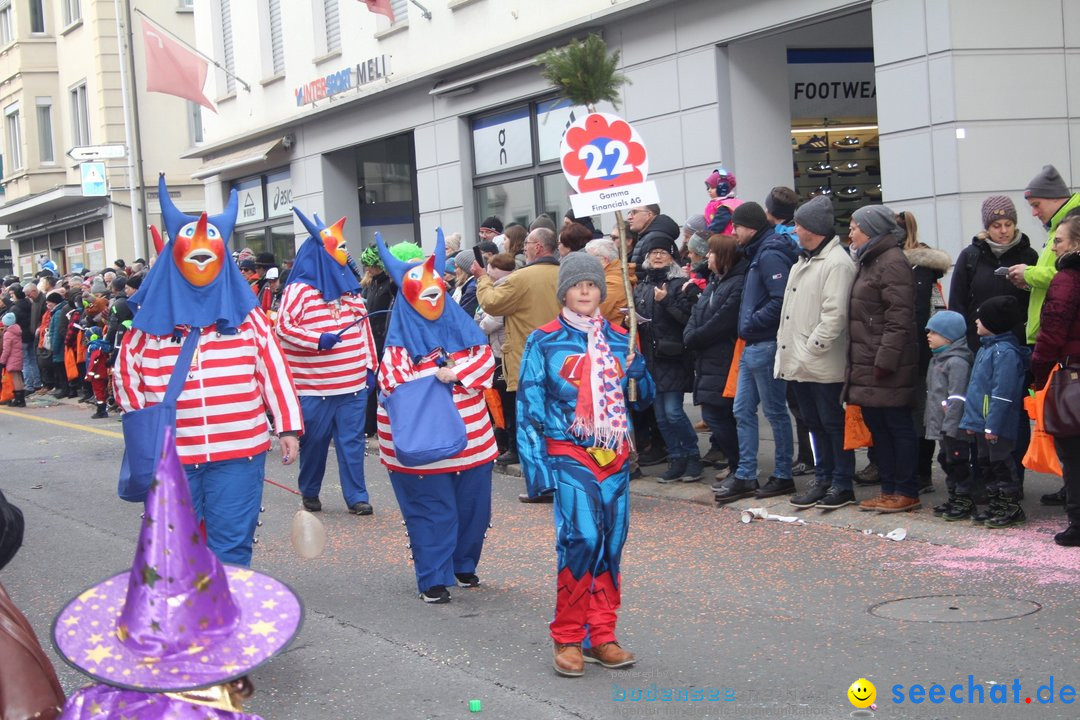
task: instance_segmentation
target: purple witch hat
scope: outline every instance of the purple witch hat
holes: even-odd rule
[[[94,679],[117,687],[152,692],[175,692],[220,684],[244,675],[283,649],[298,632],[304,614],[298,596],[285,584],[269,576],[239,566],[223,565],[207,546],[196,522],[189,486],[177,454],[172,430],[167,428],[163,451],[145,503],[145,514],[132,567],[93,586],[76,597],[58,614],[53,627],[53,642],[63,659]]]

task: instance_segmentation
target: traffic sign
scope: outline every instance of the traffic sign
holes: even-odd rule
[[[117,159],[126,157],[127,153],[126,145],[122,144],[106,144],[104,145],[82,146],[77,146],[70,149],[67,154],[71,159],[78,162],[108,159]]]
[[[102,197],[107,195],[107,190],[105,164],[102,162],[88,162],[80,164],[82,191],[83,197]]]
[[[563,136],[560,155],[564,174],[568,182],[579,193],[570,198],[575,215],[582,216],[629,209],[634,206],[657,203],[659,199],[655,184],[646,180],[648,173],[648,159],[644,145],[635,129],[623,119],[611,114],[591,113],[572,124]]]

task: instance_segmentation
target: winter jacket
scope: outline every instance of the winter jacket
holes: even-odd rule
[[[625,317],[621,309],[628,307],[626,291],[622,276],[620,260],[613,260],[604,267],[604,275],[607,294],[606,299],[600,303],[600,313],[612,324],[616,326],[623,326]],[[632,282],[636,282],[636,272],[631,268],[629,275]]]
[[[912,267],[915,289],[915,319],[917,336],[921,341],[927,323],[931,317],[933,291],[937,282],[951,266],[951,259],[947,252],[933,248],[920,243],[919,247],[904,250],[905,255]],[[927,342],[919,342],[919,351],[918,378],[925,377],[930,361],[931,353]]]
[[[532,331],[546,324],[557,317],[561,309],[556,293],[558,282],[558,260],[551,256],[546,256],[537,259],[525,267],[510,274],[505,284],[495,287],[491,278],[485,274],[480,276],[477,282],[476,295],[481,308],[491,314],[504,316],[508,336],[503,346],[503,367],[508,391],[513,392],[517,390],[521,359],[526,340]]]
[[[1029,363],[1030,349],[1019,344],[1011,331],[995,335],[982,337],[980,350],[976,355],[967,390],[964,412],[960,424],[961,429],[990,434],[1011,440],[1016,438],[1022,406],[1024,387],[1024,376]]]
[[[369,323],[376,346],[378,357],[382,357],[390,316],[390,312],[379,312],[391,309],[397,290],[389,274],[384,271],[377,275],[373,276],[369,284],[362,288],[362,295],[370,317]],[[378,316],[372,314],[378,312]]]
[[[882,236],[876,239],[858,255],[856,276],[852,287],[849,314],[850,349],[844,397],[847,402],[866,407],[908,407],[913,404],[918,360],[917,342],[922,339],[916,334],[914,316],[914,280],[910,264],[891,236]]]
[[[42,320],[42,316],[45,310],[46,294],[39,291],[37,297],[31,301],[30,328],[31,334],[36,336],[37,332]]]
[[[731,234],[733,230],[731,220],[734,210],[744,202],[740,199],[732,197],[712,199],[707,203],[703,211],[710,234]]]
[[[960,429],[960,422],[964,412],[966,395],[970,377],[973,357],[964,338],[959,338],[932,355],[926,379],[927,395],[924,417],[925,437],[930,440],[937,440],[944,435],[956,439],[964,439]]]
[[[24,360],[22,336],[22,331],[18,324],[5,327],[2,338],[2,349],[0,349],[0,363],[8,372],[22,372]]]
[[[109,319],[104,338],[109,344],[112,349],[113,359],[118,351],[124,335],[130,328],[130,321],[134,318],[133,310],[126,296],[118,296],[113,301],[108,315]]]
[[[1080,363],[1080,253],[1068,253],[1060,259],[1057,266],[1059,271],[1050,283],[1042,309],[1040,329],[1031,361],[1031,368],[1037,388],[1043,387],[1054,364],[1060,362]]]
[[[29,299],[25,297],[16,301],[12,304],[11,311],[15,316],[17,325],[20,329],[22,334],[22,342],[27,345],[33,341],[33,334],[31,330],[31,303]]]
[[[644,276],[634,289],[635,306],[638,313],[651,321],[639,326],[640,345],[649,372],[652,376],[658,392],[690,392],[693,388],[693,360],[683,344],[683,332],[692,310],[692,298],[682,290],[687,279],[682,268],[673,263],[663,269],[647,269]],[[655,301],[654,291],[657,287],[667,289],[667,296],[661,301]]]
[[[64,363],[65,340],[68,327],[68,313],[70,306],[66,300],[54,307],[51,313],[47,331],[48,335],[48,346],[53,363]]]
[[[486,335],[496,360],[501,360],[503,353],[503,348],[506,338],[505,319],[501,316],[492,315],[481,310],[478,314],[476,320],[480,328]],[[504,284],[509,275],[495,281],[493,286],[497,287]]]
[[[778,332],[774,371],[776,378],[788,381],[820,383],[841,383],[844,379],[848,355],[849,333],[848,307],[856,268],[847,251],[834,236],[815,254],[803,252],[791,270],[785,290]]]
[[[746,271],[750,261],[743,257],[723,276],[712,276],[694,306],[683,333],[683,342],[694,357],[694,373],[693,400],[695,404],[721,405],[724,401],[723,393],[732,360],[738,333],[738,318]]]
[[[975,324],[976,311],[984,300],[999,296],[1013,296],[1025,311],[1028,306],[1030,293],[1015,286],[1003,276],[995,275],[994,271],[1000,267],[1010,267],[1017,264],[1035,265],[1040,256],[1031,246],[1027,236],[1021,232],[1018,244],[1008,250],[999,258],[993,254],[990,245],[991,241],[985,231],[972,238],[971,244],[960,253],[954,266],[948,298],[948,308],[964,316],[968,323],[967,340],[969,348],[973,353],[977,352],[980,344]],[[1026,343],[1025,321],[1021,321],[1014,330],[1020,343]]]
[[[1036,265],[1028,267],[1024,274],[1024,280],[1031,289],[1031,296],[1028,306],[1027,343],[1032,344],[1036,342],[1039,327],[1041,310],[1050,282],[1055,274],[1057,257],[1053,250],[1053,239],[1058,225],[1071,210],[1080,207],[1080,192],[1073,195],[1054,215],[1048,225],[1048,240],[1038,259]]]
[[[466,313],[471,318],[475,316],[478,307],[478,303],[476,297],[476,279],[471,277],[457,289],[461,292],[455,292],[455,297],[459,305]]]
[[[645,258],[643,251],[646,244],[658,235],[669,238],[674,244],[681,235],[681,228],[673,219],[666,215],[661,214],[655,217],[651,223],[643,230],[634,246],[631,259],[639,270],[644,270],[643,266]]]
[[[757,234],[743,249],[743,253],[750,261],[747,271],[740,311],[739,334],[748,344],[776,340],[785,289],[790,270],[797,257],[796,251],[786,237],[776,235],[774,228],[768,227]]]

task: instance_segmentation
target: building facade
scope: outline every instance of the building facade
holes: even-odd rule
[[[539,53],[595,31],[620,53],[621,71],[629,78],[618,113],[632,123],[645,142],[663,211],[680,221],[706,204],[704,179],[720,162],[737,176],[739,197],[761,201],[774,185],[792,185],[805,197],[827,192],[834,200],[841,233],[852,209],[876,201],[917,214],[926,241],[956,254],[981,227],[978,208],[986,194],[1006,192],[1023,208],[1022,188],[1044,163],[1054,163],[1070,184],[1080,177],[1080,4],[1067,0],[934,0],[550,0],[540,4],[499,0],[394,0],[394,23],[352,0],[205,1],[195,7],[198,46],[246,81],[250,90],[218,71],[207,94],[218,103],[218,115],[206,118],[206,143],[188,155],[199,160],[210,210],[220,208],[232,187],[241,193],[237,243],[287,256],[304,232],[287,211],[290,202],[330,220],[343,216],[354,253],[378,231],[391,240],[417,240],[431,247],[434,226],[463,233],[467,246],[486,215],[527,223],[541,211],[560,219],[570,202],[557,157],[562,132],[582,111],[559,100],[532,61]],[[1040,235],[1037,221],[1028,217],[1020,226],[1034,238]]]
[[[191,178],[200,163],[179,157],[201,140],[201,115],[181,98],[146,92],[141,32],[134,32],[133,64],[126,53],[132,19],[127,0],[0,0],[0,108],[3,112],[3,125],[0,224],[5,226],[13,273],[23,276],[36,272],[41,255],[51,258],[62,272],[102,269],[120,258],[128,262],[148,255],[146,224],[160,221],[157,199],[157,173],[165,172],[180,207],[201,207],[203,194],[201,184]],[[193,0],[173,0],[151,4],[154,21],[179,36],[194,40]],[[121,157],[103,158],[104,166],[83,166],[68,154],[74,148],[103,146],[120,146]],[[125,82],[132,88],[125,105],[121,84]]]

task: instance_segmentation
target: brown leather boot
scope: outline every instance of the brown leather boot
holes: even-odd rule
[[[610,669],[626,667],[634,664],[636,659],[633,654],[621,648],[618,642],[613,641],[600,644],[584,651],[584,662],[598,663],[605,667]]]
[[[893,496],[890,494],[880,494],[872,498],[863,501],[858,504],[858,509],[862,511],[877,511],[881,503],[890,500]]]
[[[921,508],[921,501],[917,498],[913,498],[902,495],[895,494],[879,502],[875,509],[881,513],[891,513],[915,510]]]
[[[560,675],[567,677],[581,677],[584,673],[584,659],[582,653],[581,643],[564,643],[554,642],[554,650],[553,669]]]

